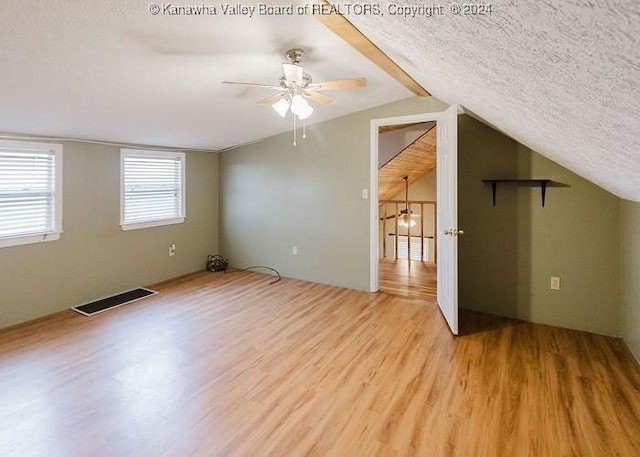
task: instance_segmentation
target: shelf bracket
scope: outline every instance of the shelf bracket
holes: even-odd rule
[[[497,185],[497,181],[491,181],[492,190],[493,204],[494,208],[496,205],[496,201]]]
[[[547,180],[540,180],[541,191],[541,195],[542,207],[544,207],[545,206],[546,192],[547,185],[549,181]]]

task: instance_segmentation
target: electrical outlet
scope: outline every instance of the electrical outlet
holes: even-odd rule
[[[169,247],[168,254],[170,256],[174,256],[176,252],[176,246],[175,244],[171,244]]]
[[[560,290],[560,277],[552,276],[551,275],[550,288],[552,290]]]
[[[298,250],[297,246],[293,246],[292,249],[292,255],[297,256],[298,254]]]

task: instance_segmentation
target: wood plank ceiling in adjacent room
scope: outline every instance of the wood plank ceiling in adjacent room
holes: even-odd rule
[[[379,170],[379,190],[378,195],[380,200],[391,200],[405,189],[404,177],[408,176],[409,186],[433,170],[436,166],[436,147],[437,129],[432,122],[431,128],[385,164]]]

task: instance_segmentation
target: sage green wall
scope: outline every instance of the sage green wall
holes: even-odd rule
[[[620,205],[620,214],[621,218],[620,231],[621,262],[620,266],[621,276],[622,336],[636,357],[640,362],[640,235],[639,231],[640,225],[640,203],[621,200]]]
[[[260,265],[276,268],[284,276],[364,290],[369,289],[369,200],[361,199],[361,189],[369,187],[370,137],[370,121],[374,119],[445,110],[447,106],[434,98],[411,98],[307,127],[307,139],[298,138],[298,146],[293,148],[291,132],[266,139],[262,142],[222,153],[220,160],[221,189],[220,196],[220,245],[234,267]],[[298,247],[299,256],[292,256],[293,245]]]
[[[466,231],[459,241],[460,307],[541,323],[611,335],[620,335],[619,252],[619,198],[466,115],[459,117],[459,226]],[[498,184],[497,207],[492,207],[491,186],[480,181],[488,177],[531,177],[550,178],[571,187],[552,187],[547,190],[546,206],[542,209],[539,189]],[[561,277],[561,291],[550,290],[551,275]]]
[[[0,249],[0,328],[66,309],[72,306],[133,287],[147,285],[204,268],[207,254],[217,251],[217,197],[218,155],[213,153],[186,153],[186,221],[182,224],[127,231],[122,231],[119,225],[120,149],[116,147],[72,142],[61,142],[63,146],[63,234],[58,241],[4,248]],[[168,257],[168,245],[176,243],[176,256]]]
[[[466,308],[548,324],[612,335],[620,334],[621,311],[620,307],[619,204],[618,198],[468,116],[460,116],[459,207],[460,226],[467,232],[460,240],[460,305]],[[369,123],[371,119],[442,110],[447,106],[431,98],[409,100],[350,115],[310,127],[306,138],[293,147],[291,133],[275,136],[259,143],[222,153],[220,160],[221,190],[220,244],[234,267],[261,265],[276,268],[285,276],[365,290],[369,287],[369,201],[360,199],[361,189],[369,186]],[[568,186],[548,188],[546,208],[541,208],[539,188],[500,187],[497,207],[492,207],[490,186],[483,184],[480,179],[493,176],[522,176],[549,177]],[[549,285],[551,275],[561,277],[561,291],[550,291]],[[298,246],[299,256],[292,256],[292,246]]]

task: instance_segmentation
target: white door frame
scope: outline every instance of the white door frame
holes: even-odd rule
[[[379,127],[393,125],[438,121],[443,116],[444,112],[421,113],[420,114],[378,119],[372,119],[370,123],[370,192],[370,292],[377,292],[379,288],[378,266],[379,248],[378,193],[378,181],[379,177],[378,168],[378,153]]]

